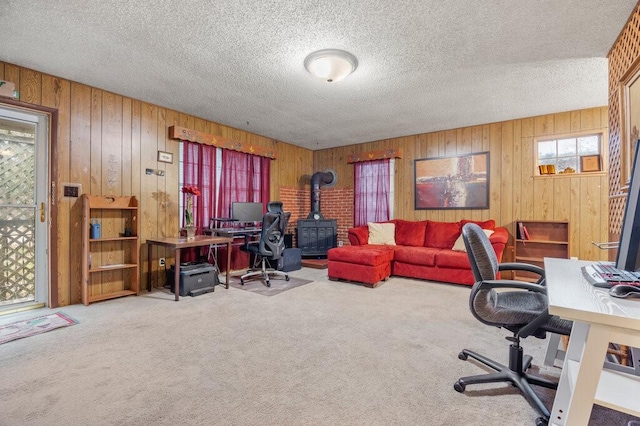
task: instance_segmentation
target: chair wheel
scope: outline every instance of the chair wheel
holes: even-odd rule
[[[291,278],[287,275],[285,278],[286,281],[289,281],[290,279]]]
[[[466,361],[468,358],[467,354],[463,353],[465,352],[461,352],[458,354],[458,358],[461,360]]]
[[[266,284],[267,287],[271,287],[270,281],[267,281]]]
[[[465,385],[459,381],[457,381],[454,385],[454,390],[460,393],[463,393],[465,390]]]
[[[538,417],[535,422],[536,426],[547,426],[548,424],[548,419],[547,419],[544,417]]]
[[[241,283],[239,284],[244,285],[244,281],[241,277],[240,282]]]

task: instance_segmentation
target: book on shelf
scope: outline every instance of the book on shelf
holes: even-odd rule
[[[518,222],[517,225],[518,229],[519,239],[523,240],[527,239],[526,236],[524,229],[524,226],[522,222]]]
[[[523,239],[529,240],[531,239],[527,229],[526,226],[523,225],[524,236],[525,238]]]

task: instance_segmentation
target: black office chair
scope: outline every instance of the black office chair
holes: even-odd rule
[[[268,203],[267,207],[267,211],[273,213],[284,213],[283,206],[283,202],[279,201],[272,201]]]
[[[258,242],[247,242],[240,249],[255,256],[254,267],[240,277],[241,284],[244,285],[246,279],[253,277],[260,277],[264,280],[267,287],[270,287],[270,276],[282,276],[289,282],[289,275],[285,272],[276,270],[273,268],[267,268],[267,260],[272,261],[276,261],[281,258],[285,247],[284,235],[291,213],[274,213],[268,212],[263,215],[262,227],[260,237]],[[258,259],[260,263],[259,269],[257,266]]]
[[[482,383],[509,382],[518,389],[527,400],[542,416],[536,420],[536,425],[547,425],[550,413],[530,385],[536,385],[556,390],[558,383],[526,373],[532,362],[531,355],[524,356],[519,339],[533,336],[544,339],[547,332],[569,335],[573,323],[549,314],[546,292],[544,270],[538,266],[520,263],[507,263],[499,264],[489,239],[478,225],[469,223],[464,226],[462,232],[463,238],[476,283],[472,287],[469,302],[471,312],[482,323],[511,331],[514,335],[505,338],[511,342],[509,349],[509,366],[501,364],[472,351],[465,349],[457,356],[463,361],[470,357],[495,370],[496,372],[460,378],[454,385],[454,389],[459,392],[464,392],[467,385]],[[502,279],[496,279],[498,271],[516,270],[533,272],[539,276],[538,282],[532,283]]]

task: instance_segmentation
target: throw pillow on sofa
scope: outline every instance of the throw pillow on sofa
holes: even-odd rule
[[[397,219],[395,222],[395,241],[397,245],[405,246],[424,247],[425,233],[427,221],[412,221]]]
[[[491,219],[486,221],[478,221],[462,219],[460,222],[462,228],[467,223],[474,223],[481,227],[482,229],[491,230],[495,230],[495,220]]]
[[[366,225],[368,225],[369,235],[368,240],[368,244],[391,245],[396,245],[395,238],[395,223],[373,223],[371,222]]]
[[[466,252],[466,246],[465,246],[462,234],[461,234],[453,245],[452,250]],[[485,236],[490,237],[494,232],[493,230],[485,229],[483,229],[483,232],[487,235]]]
[[[459,222],[440,222],[428,220],[426,229],[424,246],[433,248],[448,249],[452,248],[456,240],[461,235],[461,226]]]

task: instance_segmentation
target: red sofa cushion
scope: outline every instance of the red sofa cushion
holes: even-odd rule
[[[464,252],[449,250],[440,250],[436,256],[436,263],[438,267],[446,268],[459,269],[471,269],[470,263],[468,259],[468,254]]]
[[[333,248],[328,251],[328,261],[337,261],[351,264],[375,266],[390,262],[394,256],[394,249],[387,249],[386,246],[370,245],[364,246],[349,246]]]
[[[394,261],[423,266],[432,266],[436,265],[436,254],[441,251],[440,249],[425,247],[415,247],[403,246],[403,247],[395,250]]]
[[[365,224],[364,226],[360,226],[348,229],[348,238],[351,245],[364,245],[368,244],[368,237],[369,235],[368,228]]]
[[[460,222],[462,228],[466,223],[474,223],[481,227],[482,229],[491,230],[495,230],[495,220],[491,219],[492,220],[482,221],[476,221],[463,219]]]
[[[410,221],[398,219],[399,220],[394,220],[395,224],[395,239],[396,245],[419,247],[424,247],[426,224],[427,226],[427,221]]]
[[[461,233],[461,226],[459,222],[438,222],[429,220],[426,227],[424,245],[426,247],[447,249],[451,249]]]

